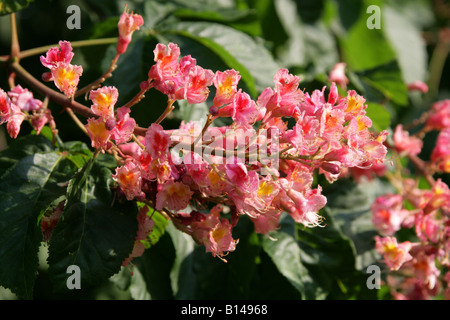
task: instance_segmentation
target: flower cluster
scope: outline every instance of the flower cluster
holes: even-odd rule
[[[177,130],[165,130],[160,123],[151,123],[144,136],[131,141],[128,135],[120,141],[112,137],[124,160],[113,176],[124,198],[148,203],[157,210],[167,215],[180,230],[189,234],[209,252],[221,258],[236,248],[237,240],[233,239],[232,231],[241,216],[246,215],[252,220],[257,232],[267,234],[276,229],[282,212],[287,212],[297,222],[309,227],[320,226],[323,219],[318,212],[327,204],[321,186],[313,183],[315,173],[320,172],[332,183],[344,171],[350,168],[369,168],[383,163],[387,150],[383,143],[387,133],[375,134],[370,131],[371,121],[365,114],[365,100],[354,91],[349,91],[346,97],[338,97],[337,88],[333,83],[328,94],[324,90],[316,90],[310,95],[299,89],[300,78],[281,68],[274,77],[274,87],[266,88],[255,101],[238,86],[240,77],[237,70],[213,71],[203,68],[190,56],[181,56],[179,47],[173,43],[157,45],[154,51],[154,64],[149,71],[145,89],[153,88],[167,95],[169,111],[174,101],[183,99],[190,103],[206,102],[212,92],[210,112],[205,122],[183,122]],[[114,119],[111,103],[106,107],[94,102],[92,109],[100,118],[89,121],[88,127],[94,147],[106,150],[112,146],[110,132],[118,127],[108,125],[110,119]],[[232,124],[221,127],[211,126],[214,120],[222,117],[231,118]],[[115,101],[112,88],[101,88],[110,98],[101,101]],[[290,129],[287,124],[290,117],[295,123]],[[116,137],[125,137],[119,129]]]
[[[300,78],[281,68],[273,77],[274,85],[263,90],[256,99],[239,87],[240,73],[234,69],[213,72],[198,65],[196,59],[189,55],[181,56],[179,45],[159,43],[154,50],[154,63],[148,73],[148,78],[140,84],[141,93],[134,99],[121,107],[116,106],[119,93],[115,86],[103,86],[98,82],[86,92],[92,115],[82,127],[90,137],[92,147],[99,152],[109,152],[117,158],[118,165],[112,177],[116,183],[118,198],[145,204],[138,217],[140,227],[132,254],[124,262],[124,266],[143,252],[142,242],[153,229],[146,208],[151,207],[170,219],[177,228],[193,237],[196,242],[205,246],[207,252],[222,259],[228,253],[235,250],[238,240],[233,238],[233,230],[241,216],[247,216],[253,223],[257,233],[268,235],[277,228],[281,214],[286,211],[296,222],[309,227],[322,226],[323,218],[319,213],[328,201],[313,176],[323,174],[330,183],[352,170],[377,168],[383,164],[387,151],[384,144],[387,132],[376,133],[371,130],[372,123],[366,112],[365,99],[352,90],[340,97],[336,84],[308,94],[299,88]],[[51,70],[43,75],[44,80],[52,81],[70,99],[75,99],[82,67],[69,64],[74,56],[70,42],[61,41],[58,47],[51,48],[41,59],[42,64]],[[132,106],[138,103],[143,93],[153,88],[168,96],[168,104],[163,114],[140,135],[135,136],[136,122],[130,115]],[[188,104],[210,103],[209,112],[203,121],[182,122],[178,129],[166,130],[161,123],[173,109],[176,100],[186,100]],[[21,93],[7,95],[2,94],[2,121],[15,126],[21,121],[22,113],[31,110],[41,110],[39,103],[32,100],[22,103]],[[125,11],[118,22],[119,34],[116,58],[126,50],[133,33],[143,25],[143,17]],[[213,125],[217,118],[229,118],[229,125],[218,127]],[[334,77],[339,83],[346,84],[341,66]]]
[[[389,178],[399,190],[398,194],[389,193],[378,197],[372,206],[373,215],[372,220],[380,235],[376,237],[376,249],[382,256],[390,272],[387,278],[387,283],[396,299],[428,299],[442,293],[446,299],[450,299],[450,273],[448,269],[450,262],[450,187],[440,178],[434,181],[432,174],[450,173],[450,108],[450,100],[445,100],[434,103],[425,121],[424,128],[420,134],[411,136],[401,125],[397,126],[394,134],[392,149],[399,157],[410,157],[426,177],[430,184],[430,188],[419,188],[418,180],[398,174],[393,175]],[[417,157],[422,151],[423,141],[419,137],[432,130],[440,131],[428,163]],[[403,230],[409,230],[414,236],[414,241],[405,241],[398,243],[398,234]]]
[[[29,121],[31,125],[36,131],[38,135],[46,123],[49,124],[53,129],[55,126],[54,121],[50,109],[47,108],[47,105],[40,100],[34,98],[33,93],[28,90],[21,87],[21,85],[16,85],[7,94],[4,90],[0,89],[0,124],[7,123],[7,131],[12,138],[16,138],[18,135],[23,121]]]

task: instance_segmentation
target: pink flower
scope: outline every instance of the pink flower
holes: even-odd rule
[[[106,129],[105,122],[100,118],[96,119],[92,118],[89,118],[85,126],[89,135],[91,139],[91,144],[93,148],[100,149],[104,149],[107,145],[107,143],[110,137],[110,131]]]
[[[137,216],[138,226],[137,234],[135,240],[132,252],[130,253],[129,257],[127,257],[121,265],[125,267],[130,264],[133,259],[134,258],[142,256],[145,250],[145,241],[150,233],[151,233],[154,227],[154,222],[148,214],[149,208],[148,206],[143,206],[139,211]]]
[[[334,82],[338,85],[345,91],[349,82],[349,81],[345,74],[345,71],[346,63],[340,62],[342,63],[337,63],[330,72],[328,79],[329,82]]]
[[[367,106],[365,104],[365,99],[361,96],[357,94],[354,90],[349,90],[346,98],[342,99],[343,100],[339,103],[344,106],[344,110],[346,114],[346,120],[357,117],[364,113]]]
[[[66,41],[60,41],[59,44],[60,48],[53,47],[48,50],[45,57],[43,56],[40,57],[41,63],[46,67],[50,69],[50,72],[43,73],[42,77],[44,81],[50,81],[54,80],[56,87],[61,91],[65,93],[68,97],[72,97],[76,89],[78,82],[83,70],[81,66],[75,66],[70,64],[71,61],[74,55],[70,42]]]
[[[139,166],[133,161],[131,161],[122,166],[116,169],[115,173],[112,177],[118,184],[120,188],[124,193],[127,199],[128,200],[139,199],[145,196],[141,189],[142,187],[142,181],[141,170]]]
[[[147,177],[150,181],[156,179],[158,183],[162,184],[168,181],[171,176],[172,171],[172,167],[167,159],[163,159],[155,158],[157,159],[152,159],[148,165]]]
[[[450,173],[450,127],[441,131],[438,136],[435,146],[430,157],[430,159],[437,169],[443,172]]]
[[[428,215],[434,211],[441,209],[442,210],[450,210],[450,190],[447,184],[442,181],[441,179],[437,179],[431,190],[431,192],[427,190],[427,196],[426,200],[429,201],[423,207],[424,214]]]
[[[23,111],[27,112],[39,110],[42,106],[42,101],[33,98],[33,93],[29,91],[30,90],[22,88],[19,84],[12,89],[8,93],[12,103],[16,105]]]
[[[147,151],[153,159],[158,158],[166,158],[169,152],[169,148],[171,141],[170,136],[164,131],[162,126],[158,124],[152,123],[148,129],[145,136],[145,146]]]
[[[437,220],[434,213],[426,214],[420,213],[415,215],[415,230],[418,237],[422,242],[426,242],[428,240],[435,243],[439,241],[442,229],[441,227],[443,223],[439,220]]]
[[[219,117],[231,117],[236,124],[243,127],[248,127],[253,124],[260,119],[263,112],[250,97],[248,94],[239,90],[234,96],[233,100],[230,104],[219,109],[218,114]]]
[[[419,246],[410,251],[413,256],[411,263],[414,274],[414,278],[418,280],[422,286],[429,290],[433,289],[437,286],[439,281],[440,271],[436,265],[436,254],[431,253],[433,249],[428,246]]]
[[[216,256],[223,257],[227,252],[231,252],[235,250],[237,241],[233,240],[232,235],[232,227],[228,220],[224,219],[220,219],[217,215],[209,214],[204,221],[194,223],[192,226],[193,230],[193,236],[199,243],[204,245],[207,252],[211,252],[214,257]]]
[[[11,102],[9,97],[5,91],[1,89],[0,90],[0,124],[2,124],[8,121],[10,117],[11,111]]]
[[[156,209],[161,210],[164,208],[176,212],[180,210],[185,209],[188,205],[193,193],[188,186],[187,186],[181,182],[168,181],[161,185],[156,197]]]
[[[211,86],[213,82],[214,74],[211,70],[205,69],[199,66],[194,66],[190,68],[188,74],[183,77],[184,86],[176,92],[176,99],[185,99],[191,104],[201,103],[205,101],[209,95],[209,91],[208,86]]]
[[[51,71],[52,78],[57,88],[61,91],[68,97],[72,97],[77,89],[78,83],[79,83],[79,79],[83,71],[83,67],[64,63],[58,63]]]
[[[409,252],[413,245],[411,242],[407,241],[401,243],[397,243],[397,239],[394,237],[383,237],[375,236],[376,245],[376,249],[379,254],[383,255],[384,261],[388,267],[392,270],[397,270],[406,262],[411,260],[413,258]]]
[[[34,129],[35,129],[37,134],[39,134],[44,126],[46,125],[44,124],[50,123],[50,125],[54,125],[54,120],[50,109],[44,108],[46,109],[43,109],[38,112],[33,113],[31,117],[31,124]]]
[[[429,130],[441,130],[446,128],[450,128],[450,98],[445,100],[439,101],[432,105],[431,114],[427,120],[425,127]]]
[[[194,152],[187,152],[184,157],[184,162],[186,173],[197,185],[202,186],[206,186],[207,184],[208,175],[211,169],[207,162],[203,160],[201,156]]]
[[[418,155],[421,151],[423,145],[423,141],[416,137],[411,137],[407,131],[403,130],[403,126],[400,124],[398,124],[395,130],[393,138],[394,142],[394,146],[396,150],[400,156],[409,155],[411,156]]]
[[[47,52],[45,57],[41,55],[40,59],[41,63],[46,67],[50,69],[56,68],[60,63],[65,64],[70,64],[71,61],[74,55],[72,51],[71,43],[67,41],[59,41],[59,48],[55,47],[50,48]]]
[[[280,210],[270,210],[266,212],[261,214],[260,214],[255,217],[251,219],[253,223],[255,230],[256,233],[267,235],[269,232],[277,229],[279,224],[279,219],[281,215],[282,211]]]
[[[153,80],[153,84],[155,88],[163,93],[172,97],[182,82],[182,75],[178,59],[180,55],[180,49],[175,43],[169,43],[167,47],[163,44],[159,43],[154,50],[154,60],[156,64],[152,66],[148,74],[149,80]]]
[[[392,236],[396,231],[400,230],[403,220],[409,212],[403,209],[403,199],[401,195],[393,194],[386,194],[378,197],[372,205],[371,208],[373,214],[372,221],[376,229],[384,236]]]
[[[326,204],[327,200],[325,196],[321,195],[321,188],[319,185],[316,189],[308,190],[305,192],[300,192],[292,188],[286,192],[287,196],[293,201],[285,205],[288,212],[297,223],[300,223],[308,227],[313,227],[320,226],[321,220],[322,222],[322,217],[318,215],[318,211],[323,208]]]
[[[419,91],[423,93],[427,93],[428,91],[428,87],[425,82],[419,81],[415,81],[413,82],[408,84],[407,87],[409,91]]]
[[[234,157],[230,157],[230,158],[226,160],[227,162],[225,166],[225,172],[229,182],[237,189],[242,193],[249,193],[256,192],[259,186],[258,183],[259,182],[257,174],[255,171],[248,171],[246,166],[242,159]]]
[[[178,214],[177,218],[173,220],[176,227],[184,232],[191,235],[198,244],[205,246],[206,252],[211,252],[214,257],[218,256],[220,258],[225,262],[227,261],[223,257],[230,252],[234,251],[238,241],[232,238],[232,226],[227,219],[220,218],[220,209],[213,208],[210,214],[204,214],[197,211],[193,211],[189,214]]]
[[[106,120],[114,117],[114,107],[117,101],[118,97],[118,91],[116,87],[111,86],[108,86],[93,90],[90,91],[89,98],[93,103],[91,107],[92,111],[97,115],[102,117]]]
[[[116,50],[119,55],[124,53],[132,39],[132,35],[135,31],[140,29],[144,22],[142,17],[138,14],[129,13],[126,9],[121,15],[118,24],[119,37],[117,45]]]
[[[125,143],[131,140],[134,129],[136,125],[136,121],[132,118],[131,118],[129,114],[131,110],[125,107],[121,107],[117,109],[117,120],[114,127],[111,131],[111,138],[114,139],[117,144]]]
[[[226,70],[225,72],[217,71],[214,77],[214,84],[216,88],[216,93],[213,102],[214,106],[219,107],[225,104],[228,104],[232,102],[233,98],[237,91],[237,85],[241,77],[238,71],[232,69],[230,70]]]
[[[21,111],[19,107],[14,104],[10,103],[10,116],[8,120],[7,126],[7,130],[9,134],[13,139],[17,138],[18,134],[19,134],[21,125],[25,118],[25,114]]]
[[[275,87],[273,91],[270,87],[265,89],[258,98],[257,103],[260,108],[266,110],[266,116],[263,120],[264,122],[270,119],[270,117],[292,117],[297,112],[304,93],[298,88],[300,80],[299,77],[289,74],[288,69],[280,69],[274,77]]]

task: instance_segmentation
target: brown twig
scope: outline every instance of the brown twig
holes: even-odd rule
[[[83,116],[87,118],[97,118],[98,116],[93,113],[91,109],[81,104],[74,100],[71,100],[64,95],[50,88],[34,77],[17,62],[14,62],[9,65],[10,70],[16,73],[16,75],[28,85],[40,93],[41,95],[46,96],[52,101],[58,104],[64,108],[69,108],[79,115]],[[147,129],[146,128],[136,127],[134,131],[135,134],[144,136]]]

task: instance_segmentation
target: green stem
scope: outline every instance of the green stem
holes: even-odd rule
[[[74,48],[75,47],[81,47],[99,45],[112,44],[116,43],[118,38],[116,37],[113,37],[109,38],[94,39],[75,41],[71,42],[71,46]],[[21,59],[44,53],[48,51],[51,48],[57,46],[57,44],[53,44],[55,45],[49,45],[38,47],[31,49],[22,51],[19,56]]]

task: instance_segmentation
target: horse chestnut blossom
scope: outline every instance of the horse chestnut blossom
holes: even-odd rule
[[[309,227],[321,226],[323,219],[319,213],[327,201],[320,185],[314,185],[313,175],[318,171],[324,174],[331,182],[337,179],[341,171],[354,167],[370,167],[383,163],[387,150],[384,144],[387,132],[376,134],[370,131],[371,122],[365,113],[365,100],[351,90],[346,97],[340,98],[333,83],[327,98],[324,89],[308,94],[299,89],[300,78],[289,73],[288,69],[280,69],[274,76],[274,88],[267,87],[256,100],[238,87],[240,76],[236,70],[219,71],[215,73],[198,65],[196,60],[190,56],[181,56],[180,48],[174,43],[156,45],[154,52],[154,64],[149,71],[145,89],[155,89],[168,96],[168,111],[175,100],[185,100],[189,103],[199,103],[207,100],[212,85],[216,88],[209,120],[201,126],[198,122],[181,123],[179,130],[165,129],[159,122],[150,125],[139,145],[128,136],[120,140],[120,133],[115,133],[114,138],[105,118],[114,118],[115,129],[123,119],[121,112],[113,110],[117,95],[113,88],[104,87],[91,92],[92,110],[101,118],[88,120],[88,129],[94,147],[106,150],[114,139],[124,157],[124,164],[117,168],[114,178],[120,191],[129,200],[144,201],[169,217],[179,229],[189,234],[215,256],[223,258],[228,252],[235,250],[237,242],[232,236],[232,230],[241,216],[246,215],[253,221],[256,231],[268,235],[277,228],[279,218],[284,211],[297,222]],[[220,127],[210,126],[216,118],[227,117],[233,121],[231,125]],[[219,217],[219,207],[231,211],[231,221]],[[295,121],[291,130],[284,121],[291,118]],[[126,111],[127,119],[132,119]],[[267,161],[272,157],[277,161]]]
[[[140,94],[125,105],[117,106],[119,91],[115,86],[103,86],[97,81],[81,90],[91,102],[86,122],[82,128],[91,140],[91,146],[98,152],[114,154],[118,165],[112,175],[118,201],[136,201],[142,207],[138,217],[139,228],[133,251],[122,265],[127,265],[144,251],[143,243],[152,231],[153,223],[149,215],[151,208],[171,220],[178,229],[188,234],[214,256],[222,259],[237,248],[238,240],[233,238],[233,229],[241,217],[246,216],[252,221],[256,232],[269,236],[277,229],[282,213],[290,215],[294,221],[307,227],[325,227],[320,212],[328,202],[314,176],[321,173],[331,183],[353,168],[374,168],[383,164],[387,153],[385,142],[387,131],[377,133],[371,129],[372,122],[366,114],[365,99],[352,90],[340,97],[336,84],[309,93],[299,88],[301,79],[283,67],[273,75],[273,86],[266,88],[255,98],[238,86],[241,77],[237,70],[214,71],[201,67],[191,55],[182,56],[180,49],[176,43],[158,44],[154,50],[154,62],[140,86]],[[70,64],[74,55],[70,41],[59,41],[59,47],[52,47],[40,58],[42,65],[51,70],[43,74],[43,80],[52,81],[71,100],[77,97],[77,88],[83,67]],[[12,136],[16,137],[21,123],[32,112],[31,123],[41,128],[43,123],[51,118],[43,103],[33,98],[27,90],[17,87],[8,93],[0,91],[1,122],[8,122]],[[167,106],[162,115],[143,132],[136,133],[137,121],[130,115],[145,91],[156,89],[167,96]],[[163,122],[173,109],[176,100],[185,100],[189,105],[212,101],[205,122],[192,121],[181,123],[178,129],[164,127]],[[143,25],[142,16],[124,11],[118,23],[119,36],[115,61],[127,48],[133,33]],[[214,121],[220,118],[229,118],[229,125],[214,126]],[[398,222],[390,221],[396,231]],[[229,218],[225,218],[224,212],[229,213]]]
[[[397,270],[406,262],[412,259],[412,257],[409,252],[411,249],[413,244],[407,241],[401,243],[397,243],[397,239],[394,237],[383,237],[375,236],[376,248],[379,253],[383,255],[384,261],[391,270]]]
[[[408,177],[402,178],[403,172],[388,176],[399,189],[398,194],[387,194],[378,197],[372,206],[373,224],[382,237],[376,236],[376,250],[384,257],[384,261],[391,271],[387,277],[387,283],[390,287],[393,297],[397,299],[428,299],[444,292],[448,297],[449,280],[441,276],[441,272],[450,266],[450,188],[441,178],[435,179],[430,175],[450,172],[449,158],[450,130],[446,124],[446,116],[447,100],[433,103],[431,111],[424,120],[423,134],[433,130],[439,131],[429,162],[425,162],[417,157],[421,150],[423,143],[419,135],[411,135],[403,129],[402,124],[396,127],[391,148],[395,156],[401,157],[406,156],[413,159],[415,163],[425,176],[427,181],[430,185],[430,189],[422,189],[416,180]],[[406,241],[398,244],[396,236],[403,229],[410,229],[418,240],[413,243]]]
[[[439,101],[433,104],[431,110],[431,114],[427,119],[425,128],[428,130],[440,130],[450,128],[450,98],[445,100]]]
[[[35,99],[32,92],[20,85],[16,85],[7,93],[0,88],[0,124],[7,123],[7,131],[10,136],[15,139],[19,133],[23,122],[28,121],[33,128],[39,134],[44,126],[47,122],[53,129],[55,125],[50,109],[39,99]]]
[[[117,88],[110,86],[104,87],[94,90],[90,91],[89,99],[92,100],[93,104],[91,107],[92,111],[97,115],[102,117],[103,119],[107,120],[114,117],[114,107],[117,101],[118,97],[118,92]]]
[[[73,97],[78,85],[80,77],[82,74],[83,70],[82,66],[72,65],[70,63],[74,55],[70,42],[66,41],[59,41],[59,48],[53,47],[48,50],[45,57],[43,56],[40,57],[41,63],[46,67],[50,69],[50,72],[46,72],[42,76],[43,81],[54,81],[55,86],[69,98]]]
[[[121,14],[118,24],[119,37],[116,49],[118,55],[124,54],[128,47],[128,46],[132,39],[132,36],[135,31],[140,29],[144,22],[142,17],[138,14],[130,13],[126,10]]]
[[[438,136],[436,144],[434,148],[430,157],[433,163],[435,163],[437,169],[443,172],[450,173],[450,127],[441,131]]]
[[[340,62],[335,65],[330,72],[328,79],[329,82],[333,83],[333,82],[340,86],[342,89],[346,90],[348,83],[349,85],[349,80],[345,74],[346,63]]]
[[[373,213],[372,221],[376,229],[383,235],[387,236],[391,236],[397,231],[401,229],[402,224],[404,220],[408,215],[409,212],[403,208],[403,199],[401,195],[395,194],[387,194],[377,198],[375,202],[372,204],[371,209]]]
[[[395,147],[400,156],[407,155],[417,155],[421,152],[423,145],[423,141],[417,137],[411,137],[407,131],[403,130],[403,127],[400,123],[396,128],[393,136],[394,142]]]

